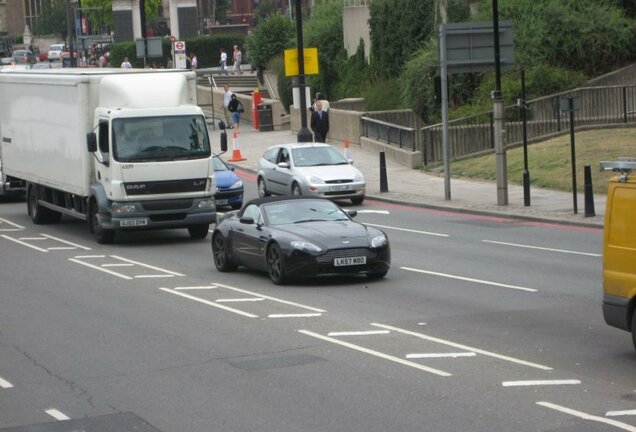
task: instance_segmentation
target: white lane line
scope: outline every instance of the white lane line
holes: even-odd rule
[[[268,318],[275,318],[273,319],[280,318],[297,318],[314,317],[318,317],[322,315],[321,313],[307,313],[305,314],[270,314],[269,313]]]
[[[222,305],[203,299],[181,292],[172,290],[167,288],[159,288],[160,290],[195,301],[201,303],[221,309],[247,317],[252,318],[258,318],[258,315],[256,315]]]
[[[73,258],[69,258],[69,262],[70,261],[89,267],[109,274],[128,280],[132,280],[133,278],[113,271],[102,268],[102,267],[87,263],[78,259]]]
[[[538,386],[561,385],[576,385],[581,384],[581,380],[531,380],[527,381],[505,381],[501,383],[503,387],[528,386]]]
[[[40,234],[44,237],[75,247],[80,249],[87,250],[87,251],[92,249],[72,242],[70,242],[57,237],[46,234]]]
[[[100,265],[103,267],[130,267],[134,266],[134,264],[128,263],[108,263]]]
[[[105,258],[105,255],[82,255],[78,256],[75,256],[75,258],[80,259],[88,259],[101,258]]]
[[[357,213],[360,214],[365,214],[369,213],[378,214],[382,214],[387,215],[391,213],[387,210],[357,210]]]
[[[632,432],[636,432],[636,427],[630,425],[625,423],[619,422],[615,420],[606,419],[602,417],[591,415],[586,413],[571,409],[548,402],[536,402],[536,404],[541,406],[565,413],[586,420],[594,421],[606,424],[617,427],[617,428]]]
[[[76,247],[68,246],[61,246],[59,247],[49,247],[46,249],[50,251],[61,250],[74,250],[78,249]]]
[[[14,242],[30,248],[37,250],[41,252],[48,252],[48,250],[37,247],[30,244],[11,237],[6,235],[1,235],[1,237]]]
[[[575,251],[550,248],[527,245],[496,241],[488,240],[482,240],[482,242],[501,245],[511,246],[515,247],[532,249],[570,254],[581,255],[586,256],[597,257],[601,257],[601,254],[589,253]]]
[[[391,332],[387,330],[372,330],[370,331],[350,331],[336,332],[332,332],[328,333],[328,336],[362,336],[369,335],[388,334]]]
[[[4,388],[5,389],[14,387],[12,386],[14,385],[5,380],[1,377],[0,378],[0,388]]]
[[[636,415],[636,410],[625,410],[621,411],[608,411],[605,415],[609,417],[614,416],[627,416]]]
[[[15,229],[3,229],[0,231],[7,231],[11,230],[12,231],[21,230],[25,228],[25,227],[12,222],[6,219],[2,218],[0,218],[0,223],[5,223],[13,226],[17,228]]]
[[[252,297],[250,298],[227,298],[217,299],[216,302],[220,303],[241,302],[253,302],[262,301],[266,299],[260,298],[256,298]]]
[[[19,239],[23,241],[39,241],[46,240],[46,238],[44,237],[20,237]]]
[[[374,326],[391,330],[423,339],[461,349],[466,351],[484,355],[519,364],[543,370],[552,370],[552,368],[547,366],[522,360],[515,358],[487,351],[472,347],[430,336],[387,325],[376,323],[370,323]]]
[[[246,294],[267,299],[281,303],[302,308],[316,312],[323,313],[327,311],[320,309],[316,308],[289,301],[284,300],[252,292],[223,284],[217,283],[216,285],[219,287],[225,288]]]
[[[134,278],[140,278],[138,279],[145,278],[171,278],[175,276],[171,274],[159,274],[151,275],[153,274],[149,275],[135,275]]]
[[[70,418],[63,413],[56,409],[51,409],[44,411],[48,414],[57,420],[61,421],[70,420]]]
[[[146,264],[121,257],[115,255],[111,255],[113,258],[121,260],[125,262],[131,263],[148,268],[177,276],[186,276],[183,274],[171,271],[157,267]]]
[[[0,228],[0,232],[16,232],[21,231],[24,229],[16,228]]]
[[[437,233],[417,230],[402,228],[383,225],[370,223],[362,223],[365,225],[377,227],[382,228],[395,230],[407,232],[420,234],[433,236],[444,237],[449,237],[449,235],[447,234]]]
[[[480,284],[488,285],[493,286],[518,290],[529,292],[538,292],[538,290],[536,289],[518,286],[477,279],[453,275],[443,273],[424,270],[407,267],[400,267],[401,269],[409,271],[427,274],[459,280]]]
[[[410,367],[428,372],[440,376],[446,377],[451,376],[451,374],[443,371],[412,362],[393,356],[389,355],[340,340],[321,335],[307,330],[298,330],[298,332],[309,336],[352,349],[368,354]]]
[[[476,352],[463,352],[461,353],[420,353],[406,354],[406,358],[416,359],[421,358],[451,358],[468,357],[472,357],[476,356]]]
[[[207,286],[191,286],[175,287],[174,290],[202,290],[215,289],[218,287],[215,285],[211,285]]]

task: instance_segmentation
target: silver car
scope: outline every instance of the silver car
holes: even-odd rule
[[[361,172],[352,165],[352,161],[346,159],[340,152],[330,145],[321,143],[294,143],[273,146],[266,151],[259,162],[259,170],[257,176],[258,192],[261,197],[273,194],[284,195],[307,195],[330,199],[350,199],[353,204],[361,204],[365,196],[365,179]]]

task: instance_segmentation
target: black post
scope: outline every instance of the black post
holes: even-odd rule
[[[296,0],[295,4],[296,8],[296,20],[297,42],[297,51],[298,59],[299,77],[298,84],[300,105],[301,125],[297,135],[298,142],[313,142],[312,132],[307,127],[307,114],[305,88],[304,48],[303,44],[302,23],[301,0]]]
[[[527,112],[526,97],[525,74],[525,70],[521,69],[521,81],[522,101],[521,101],[523,133],[523,151],[524,163],[523,180],[524,202],[524,206],[528,207],[531,205],[530,188],[530,179],[528,165],[528,150],[527,127]]]
[[[148,55],[147,50],[147,38],[146,23],[145,4],[145,0],[139,0],[140,18],[141,24],[141,36],[143,40],[144,48],[144,67],[148,66],[147,65],[147,59]]]
[[[594,200],[593,195],[593,187],[592,182],[591,167],[587,164],[584,168],[584,181],[585,203],[585,217],[591,217],[595,216]]]
[[[495,65],[495,86],[493,98],[496,100],[502,98],[501,91],[501,77],[500,54],[499,30],[498,9],[498,0],[493,0],[492,4],[493,16],[494,55]]]
[[[623,103],[623,107],[624,123],[627,123],[628,121],[627,102],[627,88],[624,86],[622,89]]]
[[[386,152],[382,151],[378,154],[380,154],[380,192],[388,192],[388,182],[387,178],[386,165],[385,153]]]
[[[572,175],[573,201],[573,210],[574,214],[578,214],[577,193],[576,170],[575,141],[574,118],[574,98],[570,96],[568,99],[568,104],[570,120],[570,135],[571,153]]]

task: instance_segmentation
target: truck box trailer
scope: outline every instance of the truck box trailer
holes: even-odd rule
[[[177,71],[101,69],[55,69],[43,71],[14,71],[0,74],[0,93],[4,97],[0,109],[1,160],[4,174],[25,181],[28,213],[35,224],[57,222],[63,213],[84,220],[99,243],[112,243],[117,231],[137,229],[187,228],[192,238],[204,238],[216,216],[213,196],[215,189],[211,147],[204,115],[196,102],[196,78],[194,73]]]

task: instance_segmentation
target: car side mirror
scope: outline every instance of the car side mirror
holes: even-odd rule
[[[238,220],[243,224],[247,224],[251,225],[254,224],[254,220],[253,217],[243,216]]]
[[[289,168],[289,163],[285,162],[279,162],[277,165],[278,167],[283,168]]]
[[[356,217],[358,213],[357,210],[346,210],[346,211],[351,218]]]
[[[95,153],[97,150],[97,140],[95,132],[91,132],[87,134],[87,149],[89,153]]]

